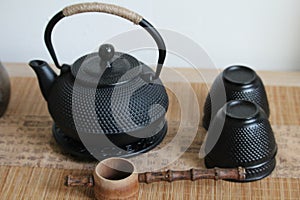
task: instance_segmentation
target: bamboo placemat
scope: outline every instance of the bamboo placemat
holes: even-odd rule
[[[93,198],[92,190],[81,188],[67,188],[63,186],[64,176],[70,173],[81,174],[90,172],[96,163],[78,162],[63,154],[56,144],[51,134],[51,128],[52,122],[47,110],[46,104],[41,95],[35,78],[11,78],[12,94],[10,104],[5,117],[0,119],[0,199],[39,199],[43,198],[56,199],[86,199]],[[300,159],[299,155],[300,145],[300,87],[272,86],[266,86],[271,112],[270,119],[279,148],[277,159],[277,166],[273,174],[269,178],[256,182],[243,184],[231,183],[224,181],[216,181],[203,180],[192,183],[186,181],[174,183],[157,183],[141,186],[140,195],[141,199],[239,199],[298,199],[300,194],[299,188],[300,168]],[[170,167],[177,168],[204,167],[198,156],[199,149],[205,134],[204,130],[199,126],[198,133],[193,143],[180,159],[172,163]],[[169,130],[168,135],[160,146],[162,146],[170,141],[176,132],[181,116],[178,103],[174,94],[169,91],[170,105],[167,117],[169,122]],[[196,92],[201,111],[207,92],[207,85],[193,83],[192,87]],[[171,83],[172,87],[180,89],[181,83]]]

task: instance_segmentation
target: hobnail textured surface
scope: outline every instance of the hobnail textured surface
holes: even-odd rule
[[[162,82],[158,79],[150,83],[144,81],[142,78],[138,77],[123,84],[113,86],[93,88],[79,84],[73,88],[74,83],[74,79],[71,73],[64,73],[57,78],[51,89],[49,94],[48,105],[49,111],[55,123],[65,135],[75,140],[80,141],[78,133],[100,135],[115,135],[120,136],[114,142],[123,146],[132,142],[136,142],[142,138],[151,137],[160,132],[163,128],[166,122],[164,117],[168,107],[168,96]],[[72,109],[72,99],[77,107]],[[150,126],[154,124],[158,125],[154,128]],[[92,117],[91,113],[97,113]],[[73,120],[76,119],[76,127]],[[151,70],[148,66],[143,67]]]
[[[250,90],[242,91],[232,91],[230,97],[231,95],[231,99],[228,100],[236,100],[234,99],[241,100],[246,100],[257,103],[258,105],[264,109],[265,113],[269,116],[269,110],[266,93],[264,88],[261,82],[261,87],[257,87]]]
[[[219,121],[225,120],[224,125],[219,138],[217,142],[210,152],[206,152],[205,163],[208,168],[217,167],[236,167],[241,166],[246,168],[247,175],[246,176],[246,181],[257,180],[262,178],[271,173],[275,166],[275,157],[277,149],[275,140],[271,126],[263,110],[257,105],[259,112],[255,116],[248,119],[240,119],[229,117],[228,113],[224,115],[224,110],[226,106],[235,101],[231,101],[224,106],[217,114],[215,118],[212,122],[211,126],[219,125]],[[211,143],[212,140],[216,140],[218,133],[214,131],[218,130],[213,128],[208,131],[207,143]],[[243,109],[244,104],[239,107]]]
[[[274,158],[272,159],[266,163],[262,164],[262,165],[251,168],[246,168],[247,180],[245,181],[252,181],[259,180],[266,177],[271,174],[271,173],[274,169],[276,165],[276,159]]]
[[[238,84],[234,82],[227,81],[224,77],[224,72],[220,74],[215,80],[210,90],[205,102],[204,106],[203,127],[208,130],[211,119],[215,116],[217,111],[227,102],[231,100],[245,100],[257,103],[265,112],[268,117],[270,113],[268,101],[265,89],[263,84],[259,76],[257,76],[255,72],[248,68],[242,66],[237,66],[242,68],[245,68],[252,71],[255,79],[250,79],[253,81],[242,84]],[[225,91],[226,97],[223,98],[220,94],[222,93],[221,90]],[[214,99],[214,101],[219,101],[212,104],[211,99]],[[216,106],[212,109],[212,105]],[[230,69],[230,67],[224,70]],[[237,67],[235,66],[232,67]]]

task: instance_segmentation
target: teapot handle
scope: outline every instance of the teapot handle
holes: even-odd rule
[[[99,3],[93,2],[95,3],[85,3],[77,4],[66,7],[61,11],[56,14],[49,22],[47,26],[45,31],[44,38],[47,48],[57,68],[61,69],[63,67],[59,63],[55,52],[52,44],[51,37],[52,31],[57,22],[61,20],[62,18],[85,12],[99,12],[111,14],[119,16],[143,27],[153,38],[158,46],[159,54],[156,71],[154,77],[149,77],[152,79],[156,79],[159,77],[166,55],[166,49],[165,44],[161,36],[157,30],[146,20],[138,14],[125,8],[118,6],[110,4]]]

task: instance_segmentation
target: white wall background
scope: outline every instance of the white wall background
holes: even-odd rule
[[[234,63],[247,64],[255,69],[264,70],[300,70],[300,0],[212,0],[208,1],[200,0],[181,1],[169,0],[118,0],[104,0],[100,2],[112,3],[126,7],[141,14],[149,21],[158,28],[174,30],[191,38],[205,49],[217,67],[222,68]],[[34,58],[40,58],[52,62],[43,42],[44,27],[53,15],[67,5],[87,1],[61,0],[52,1],[30,0],[23,1],[11,0],[0,0],[0,59],[5,62],[27,62]],[[104,41],[115,35],[138,27],[116,17],[94,14],[96,15],[81,15],[66,19],[57,25],[54,34],[54,44],[61,60],[70,63],[79,56],[94,50]],[[169,59],[166,65],[182,67],[182,63]]]

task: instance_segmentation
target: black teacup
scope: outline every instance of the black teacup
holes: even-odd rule
[[[252,181],[261,179],[269,175],[275,167],[276,163],[275,156],[277,151],[277,147],[272,129],[267,116],[265,112],[255,103],[243,100],[234,100],[225,104],[218,112],[212,121],[210,129],[208,131],[206,140],[204,145],[205,157],[205,164],[207,168],[220,167],[228,168],[241,166],[246,168],[246,177],[245,181]]]
[[[208,130],[210,122],[216,114],[220,108],[222,108],[225,103],[231,100],[245,100],[257,103],[260,107],[264,110],[268,117],[270,113],[269,108],[268,101],[264,86],[261,79],[253,70],[249,68],[244,66],[237,66],[231,66],[227,68],[217,77],[212,85],[208,95],[204,106],[203,127]]]

